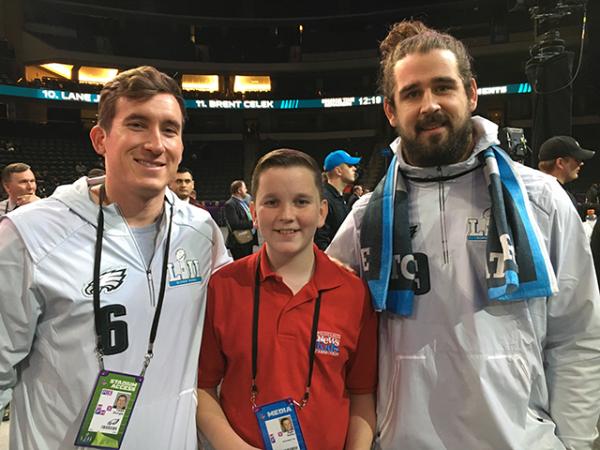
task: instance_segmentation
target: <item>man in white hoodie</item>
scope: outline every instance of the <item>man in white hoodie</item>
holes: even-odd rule
[[[403,22],[395,25],[382,43],[381,79],[386,117],[400,136],[390,145],[398,158],[390,173],[405,180],[401,195],[406,195],[407,237],[413,252],[408,259],[391,252],[380,252],[391,259],[391,279],[407,279],[415,294],[413,307],[404,316],[389,311],[385,302],[380,322],[378,417],[378,444],[381,449],[428,450],[450,449],[455,450],[525,450],[590,449],[597,434],[596,427],[600,406],[600,301],[590,253],[580,221],[563,189],[550,177],[513,162],[507,163],[524,192],[524,208],[531,217],[532,235],[538,235],[540,254],[544,256],[554,295],[507,301],[490,300],[489,270],[494,261],[487,261],[486,247],[493,203],[483,156],[497,143],[497,126],[481,117],[470,117],[477,104],[476,84],[471,71],[470,58],[462,44],[452,37],[428,28],[419,22]],[[372,249],[360,244],[371,237],[360,232],[371,219],[366,214],[371,195],[359,199],[326,252],[365,274],[373,270]],[[520,252],[527,243],[517,242],[506,250]],[[399,203],[392,203],[396,215]]]
[[[21,208],[0,219],[0,410],[11,400],[10,450],[63,450],[75,448],[75,441],[92,446],[116,448],[122,439],[121,449],[196,450],[197,442],[195,422],[197,357],[199,352],[208,278],[214,270],[229,262],[221,232],[207,212],[181,201],[167,188],[182,158],[185,109],[179,86],[173,79],[151,67],[141,67],[123,72],[102,88],[97,125],[89,132],[95,151],[105,159],[106,178],[82,178],[71,185],[60,187],[52,196]],[[116,378],[118,390],[95,384],[103,370],[144,378],[140,389],[135,390],[135,382]],[[118,394],[129,398],[124,415],[110,412]],[[111,423],[105,424],[101,416],[107,413]]]

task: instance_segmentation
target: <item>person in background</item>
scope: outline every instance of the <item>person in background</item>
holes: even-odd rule
[[[245,182],[242,180],[234,180],[230,186],[231,197],[225,202],[224,209],[225,220],[229,231],[226,242],[226,246],[231,251],[232,257],[236,260],[252,254],[253,250],[253,246],[257,245],[257,238],[252,219],[249,207],[245,200],[247,196],[248,192]]]
[[[578,178],[581,168],[584,164],[584,161],[591,159],[595,153],[594,151],[582,149],[577,141],[569,136],[555,136],[545,141],[540,147],[538,158],[539,159],[538,168],[541,171],[555,177],[563,187],[568,183]],[[578,208],[577,201],[572,193],[565,188],[565,191],[568,195],[576,209]]]
[[[586,202],[591,204],[600,205],[600,183],[592,183],[589,188],[586,192]]]
[[[472,73],[470,56],[461,41],[414,20],[395,24],[381,44],[381,90],[384,96],[384,112],[399,136],[391,145],[395,155],[386,175],[371,195],[359,199],[326,252],[361,273],[368,283],[376,309],[381,311],[379,341],[378,444],[381,449],[501,449],[524,450],[590,449],[598,434],[596,426],[600,409],[600,300],[589,247],[581,221],[561,185],[538,171],[513,162],[499,146],[497,125],[473,114],[477,106],[477,85]]]
[[[2,184],[9,197],[0,202],[0,217],[5,215],[23,205],[34,202],[40,199],[36,194],[37,186],[36,178],[30,166],[24,163],[13,163],[6,166],[2,171],[1,176]],[[10,417],[10,408],[7,404],[2,413],[2,421],[8,421]]]
[[[328,205],[328,212],[326,220],[323,226],[318,229],[315,235],[315,243],[320,249],[325,250],[333,238],[349,211],[349,207],[346,203],[343,196],[344,189],[355,182],[356,178],[356,166],[361,161],[361,157],[353,157],[343,150],[337,150],[328,154],[324,161],[324,170],[326,175],[327,181],[324,185],[324,197]]]
[[[169,188],[183,201],[195,206],[203,208],[202,204],[195,199],[195,184],[191,170],[183,166],[179,166],[175,177],[169,184]]]
[[[40,199],[36,194],[37,185],[35,176],[30,166],[24,163],[18,162],[6,165],[1,173],[1,180],[3,188],[8,195],[8,198],[0,202],[0,217],[10,212],[19,207],[36,201]]]
[[[363,187],[362,185],[354,185],[352,189],[352,193],[348,199],[347,204],[349,209],[352,209],[352,207],[357,200],[364,194]]]

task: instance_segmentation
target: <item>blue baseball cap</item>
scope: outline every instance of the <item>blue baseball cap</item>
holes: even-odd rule
[[[361,157],[351,157],[346,151],[342,150],[337,150],[332,152],[327,155],[324,161],[324,170],[328,172],[343,163],[350,165],[357,165],[361,161]]]

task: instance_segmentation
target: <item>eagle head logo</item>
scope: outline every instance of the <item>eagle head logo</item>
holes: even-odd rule
[[[101,274],[99,279],[100,293],[102,293],[102,291],[111,292],[115,290],[121,286],[126,276],[126,268],[116,269],[106,271]],[[85,286],[84,293],[88,296],[93,296],[93,280]]]

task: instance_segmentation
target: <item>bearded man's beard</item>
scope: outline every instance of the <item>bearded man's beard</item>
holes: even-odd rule
[[[468,155],[470,145],[472,138],[473,128],[470,116],[467,116],[466,120],[455,128],[452,125],[444,112],[440,110],[418,121],[415,127],[417,138],[412,138],[406,137],[402,131],[398,127],[397,131],[401,138],[401,143],[405,160],[412,165],[420,167],[428,167],[448,165],[464,160]],[[431,128],[432,125],[445,126],[448,132],[446,136],[442,134],[438,134],[431,136],[425,141],[418,141],[419,132]]]

